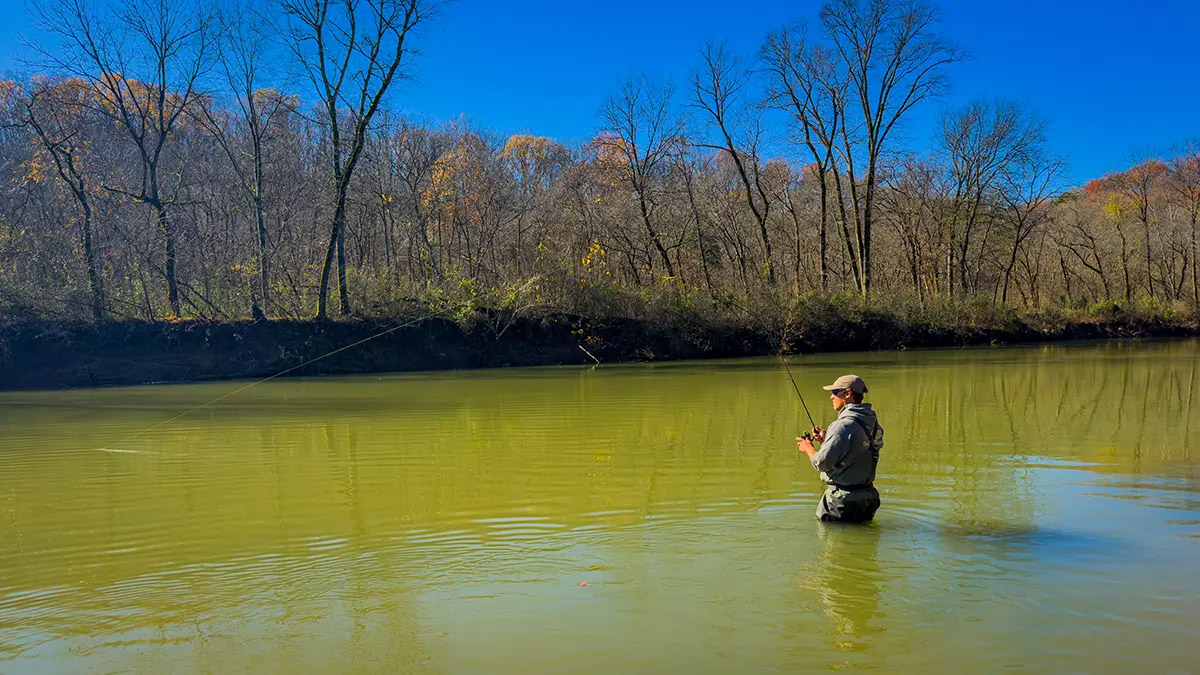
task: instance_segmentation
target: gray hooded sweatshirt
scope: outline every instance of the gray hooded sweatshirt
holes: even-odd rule
[[[855,404],[850,402],[840,410],[837,419],[831,423],[825,433],[825,440],[812,458],[812,464],[821,474],[821,480],[829,485],[852,486],[864,485],[873,482],[879,454],[883,446],[883,429],[879,424],[870,403]]]

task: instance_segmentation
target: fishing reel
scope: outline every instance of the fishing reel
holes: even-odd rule
[[[801,433],[799,438],[812,442],[816,441],[811,431],[805,431],[805,432]]]

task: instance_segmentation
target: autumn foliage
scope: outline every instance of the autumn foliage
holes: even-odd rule
[[[734,71],[725,60],[696,64],[735,89],[728,98],[702,76],[685,95],[638,77],[614,86],[589,140],[572,144],[532,133],[498,134],[461,119],[441,124],[403,119],[383,97],[368,120],[368,105],[329,105],[307,89],[290,91],[231,77],[232,42],[218,52],[196,32],[169,68],[135,70],[140,62],[47,61],[47,74],[0,84],[0,314],[77,318],[154,320],[313,317],[333,286],[344,297],[338,308],[357,314],[389,314],[422,307],[656,317],[696,314],[752,321],[819,296],[853,309],[888,302],[933,306],[948,302],[1039,310],[1158,303],[1164,306],[1199,305],[1200,148],[1185,145],[1073,188],[1064,180],[1064,160],[1048,152],[1044,125],[1032,111],[1010,102],[975,102],[946,112],[940,133],[918,152],[885,135],[871,148],[853,118],[830,44],[796,44],[773,33],[774,62]],[[931,33],[924,43],[944,61],[955,53]],[[919,91],[933,97],[940,78]]]

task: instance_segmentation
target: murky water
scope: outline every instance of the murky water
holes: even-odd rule
[[[801,357],[792,368],[820,422],[833,419],[820,385],[849,370],[864,376],[887,433],[878,482],[885,505],[871,527],[821,526],[812,515],[821,486],[791,440],[807,424],[777,360],[539,369],[269,382],[144,434],[138,432],[241,386],[235,383],[0,395],[0,672],[723,672],[852,669],[994,672],[1007,667],[1078,672],[1183,671],[1200,665],[1200,462],[1194,454],[1200,438],[1200,341]]]

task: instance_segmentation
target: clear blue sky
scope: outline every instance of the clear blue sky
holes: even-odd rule
[[[524,131],[566,140],[589,139],[598,127],[597,111],[607,93],[624,76],[641,72],[683,85],[706,39],[725,40],[738,52],[751,57],[768,31],[793,20],[816,20],[818,0],[455,0],[420,37],[416,77],[392,98],[392,106],[430,120],[446,120],[461,115],[500,132]],[[1048,119],[1051,148],[1068,157],[1071,180],[1077,183],[1127,165],[1133,152],[1164,151],[1179,141],[1200,136],[1200,3],[1195,0],[952,0],[943,2],[943,33],[969,51],[971,59],[952,68],[953,94],[916,112],[907,129],[905,143],[918,150],[928,147],[940,109],[979,97],[1019,99]],[[0,0],[0,71],[17,68],[17,34],[34,31],[20,0]]]

